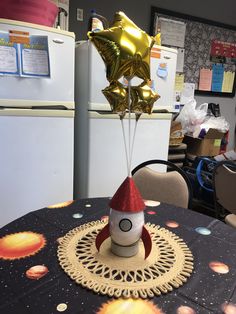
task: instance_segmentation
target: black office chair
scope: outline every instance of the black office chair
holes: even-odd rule
[[[132,170],[133,179],[142,196],[146,200],[151,200],[163,202],[171,204],[177,206],[185,208],[191,208],[192,192],[192,188],[189,179],[184,171],[173,163],[169,161],[161,160],[150,160],[140,164]],[[147,166],[155,164],[159,164],[166,165],[169,171],[170,172],[160,172],[152,169]]]

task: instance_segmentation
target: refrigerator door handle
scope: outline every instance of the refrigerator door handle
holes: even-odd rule
[[[60,39],[53,39],[54,44],[55,43],[62,44],[64,43],[64,40]]]

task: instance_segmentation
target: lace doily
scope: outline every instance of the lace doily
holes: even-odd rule
[[[70,231],[59,241],[58,254],[59,263],[66,273],[75,281],[85,287],[92,290],[97,293],[105,294],[116,297],[134,298],[143,297],[141,298],[153,297],[162,293],[166,293],[182,285],[190,275],[193,269],[193,257],[191,252],[183,240],[168,230],[157,225],[150,224],[146,224],[146,227],[150,233],[152,238],[152,250],[148,258],[144,260],[144,248],[142,242],[140,241],[139,253],[135,256],[127,258],[115,256],[110,249],[110,238],[105,241],[98,252],[95,246],[95,239],[97,234],[104,226],[108,222],[100,221],[93,221],[80,226]]]

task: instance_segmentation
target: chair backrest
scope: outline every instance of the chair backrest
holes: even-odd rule
[[[234,214],[236,214],[236,163],[228,161],[223,161],[218,163],[218,164],[215,168],[213,174],[213,182],[215,194],[215,201],[219,203],[223,208],[229,211]]]
[[[150,160],[142,163],[132,170],[132,175],[135,183],[141,194],[144,199],[149,200],[153,200],[168,203],[177,206],[185,208],[191,208],[191,203],[192,191],[190,182],[187,176],[183,170],[171,162],[162,160]],[[167,165],[169,169],[175,171],[167,172],[159,172],[148,167],[148,166],[155,164],[162,164]]]

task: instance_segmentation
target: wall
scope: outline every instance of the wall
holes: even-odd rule
[[[207,6],[205,1],[181,0],[182,1],[168,0],[163,1],[159,0],[142,0],[136,1],[132,0],[126,1],[128,0],[111,1],[107,0],[70,0],[70,31],[76,32],[76,40],[86,39],[87,28],[91,9],[95,9],[97,13],[103,15],[111,22],[115,12],[121,10],[142,29],[149,33],[150,25],[150,16],[151,6],[154,6],[178,12],[196,16],[236,26],[236,4],[235,0],[227,0],[227,5],[225,1],[207,0]],[[236,101],[236,97],[232,98],[210,97],[204,97],[196,96],[197,105],[204,102],[211,103],[209,102],[220,103],[221,113],[230,124],[230,139],[228,149],[232,149],[235,145],[235,134],[236,112],[235,107]],[[76,20],[76,8],[78,7],[84,10],[84,21],[80,22]]]

